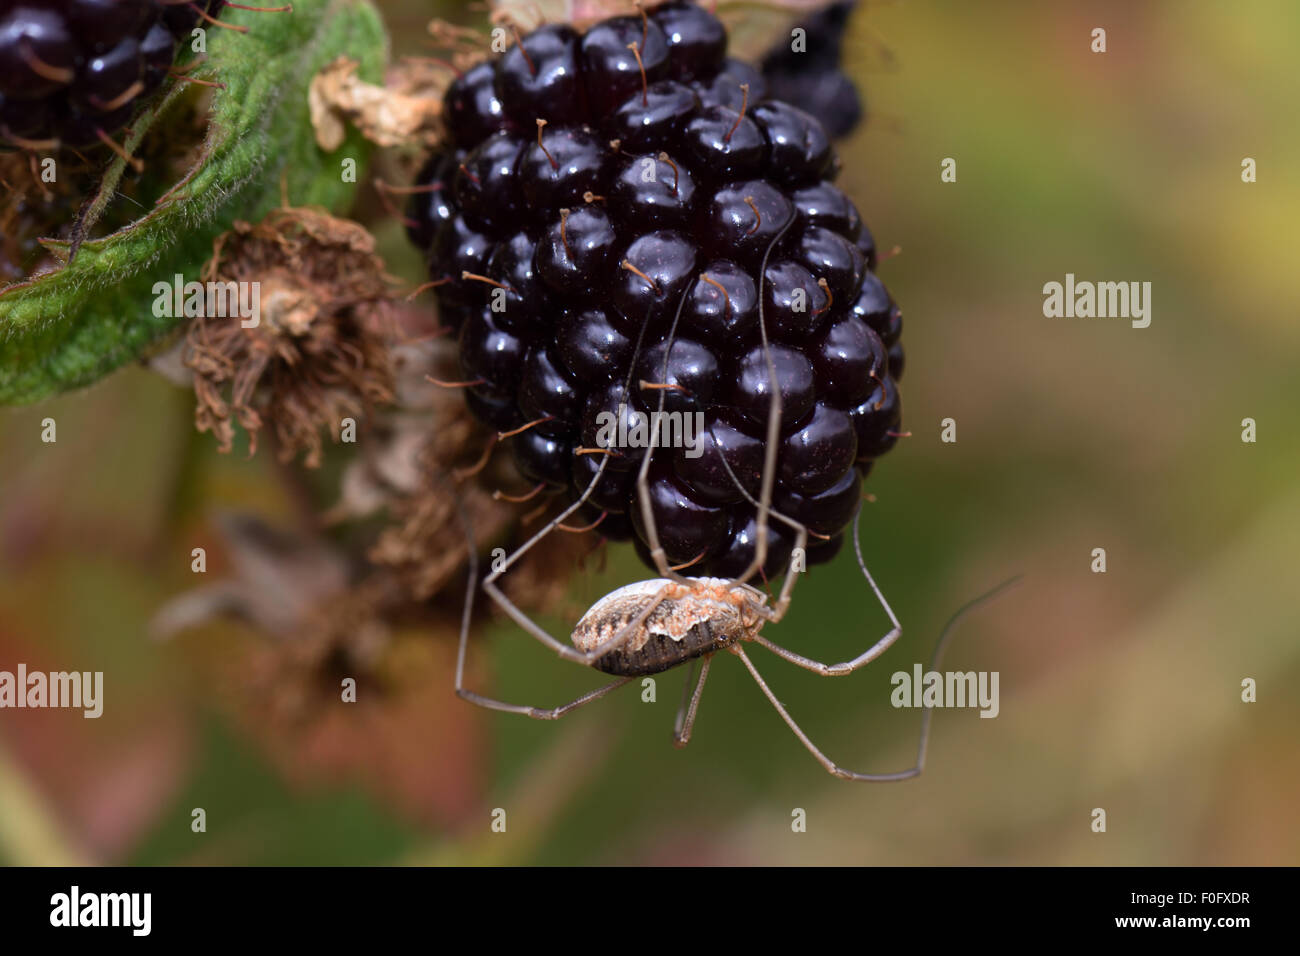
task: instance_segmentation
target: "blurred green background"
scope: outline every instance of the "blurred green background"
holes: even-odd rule
[[[451,695],[452,647],[408,634],[420,679],[395,700],[369,701],[287,728],[259,717],[242,670],[267,640],[240,623],[211,624],[161,645],[146,636],[155,609],[192,585],[189,548],[213,541],[212,512],[235,507],[280,520],[294,509],[270,455],[222,457],[191,429],[192,397],[141,369],[40,407],[0,412],[0,668],[105,670],[108,701],[100,721],[55,711],[0,711],[0,858],[9,863],[387,863],[1294,864],[1300,861],[1300,734],[1299,441],[1300,289],[1295,281],[1300,210],[1300,76],[1294,67],[1300,8],[1291,2],[931,3],[868,4],[853,20],[847,58],[869,104],[870,120],[842,149],[845,186],[884,248],[903,248],[879,270],[905,311],[904,424],[914,432],[875,469],[863,523],[865,556],[904,624],[904,638],[876,665],[837,681],[814,677],[755,649],[753,660],[813,738],[843,766],[880,772],[910,765],[920,714],[889,707],[890,674],[927,658],[944,620],[963,602],[1017,572],[1022,586],[964,620],[946,666],[1001,672],[1001,716],[938,711],[926,775],[903,785],[854,785],[829,778],[794,739],[734,659],[715,661],[691,747],[676,752],[668,741],[682,673],[663,675],[654,705],[629,689],[555,724],[483,713]],[[824,661],[848,659],[886,630],[886,620],[847,553],[800,582],[791,614],[767,636]],[[475,679],[505,699],[550,705],[595,686],[594,675],[558,660],[500,621],[486,630]],[[1082,279],[1153,283],[1153,323],[1042,317],[1042,286],[1070,272]],[[632,555],[618,552],[606,572],[575,571],[571,606],[544,621],[558,634],[600,594],[641,574]],[[445,9],[426,3],[382,2],[400,53],[419,53],[423,22]],[[412,283],[420,278],[395,224],[386,226],[383,252]],[[58,444],[39,442],[43,417],[58,420]],[[1091,29],[1107,29],[1108,53],[1089,52]],[[958,442],[940,443],[940,420],[956,419]],[[1258,183],[1240,181],[1242,158],[1258,161]],[[1258,681],[1258,703],[1240,702],[1244,677]],[[939,181],[944,157],[957,159],[957,183]],[[1258,421],[1258,443],[1240,441],[1244,417]],[[206,809],[207,833],[190,832],[192,808]],[[1108,573],[1089,570],[1096,547],[1107,549]],[[489,831],[496,807],[507,810],[507,833]],[[791,832],[792,809],[807,811],[807,833]],[[1090,830],[1095,807],[1107,810],[1107,833]]]

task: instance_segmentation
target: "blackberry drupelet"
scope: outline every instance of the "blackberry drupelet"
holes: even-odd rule
[[[819,119],[833,138],[839,139],[851,133],[862,119],[863,108],[855,83],[841,70],[843,37],[857,0],[837,0],[797,24],[804,30],[805,48],[796,53],[790,39],[783,39],[763,57],[762,69],[771,97],[796,105]]]
[[[833,184],[838,164],[823,125],[800,109],[765,97],[763,79],[753,68],[728,58],[722,23],[694,4],[673,1],[640,15],[609,18],[581,35],[566,25],[542,26],[496,60],[475,66],[452,84],[443,106],[448,136],[441,151],[425,163],[409,213],[410,238],[427,251],[443,323],[457,332],[469,405],[479,417],[503,431],[521,473],[576,500],[605,466],[582,511],[608,538],[636,537],[639,553],[649,561],[636,483],[645,445],[609,447],[609,433],[635,435],[639,417],[660,410],[702,417],[701,445],[655,448],[646,485],[659,538],[673,565],[689,565],[693,574],[733,576],[753,557],[771,394],[769,363],[775,368],[782,410],[773,507],[810,528],[808,563],[829,559],[837,551],[873,460],[894,445],[899,425],[900,312],[874,272],[876,247],[851,200]],[[773,518],[765,574],[778,575],[788,564],[795,535]]]
[[[227,0],[201,0],[197,5],[170,0],[0,0],[0,148],[86,147],[114,134],[129,122],[138,104],[161,86],[175,58],[179,43],[200,21],[199,5],[212,17],[216,17]]]

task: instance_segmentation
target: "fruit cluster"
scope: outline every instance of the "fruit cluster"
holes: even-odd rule
[[[671,2],[642,15],[608,18],[580,34],[567,25],[545,25],[457,79],[445,97],[446,149],[426,163],[410,216],[410,238],[427,251],[443,323],[457,330],[468,403],[477,416],[505,432],[520,472],[577,500],[606,464],[586,503],[609,538],[635,537],[646,556],[636,481],[644,447],[611,447],[601,428],[622,417],[628,435],[660,408],[703,422],[702,447],[655,448],[647,485],[658,535],[672,564],[689,565],[692,573],[734,577],[752,560],[771,395],[770,359],[780,386],[781,426],[773,506],[810,530],[809,564],[833,556],[861,497],[861,481],[874,459],[894,445],[899,422],[900,312],[875,273],[876,249],[852,202],[832,182],[838,166],[822,124],[795,107],[767,98],[760,73],[726,56],[727,32],[715,17],[691,3]],[[765,574],[777,575],[788,565],[794,538],[786,525],[771,522]]]
[[[196,3],[173,0],[0,0],[0,148],[87,146],[115,133],[129,122],[138,103],[161,86],[175,58],[178,42],[200,22],[202,8],[210,18],[218,15],[226,0],[200,0]]]

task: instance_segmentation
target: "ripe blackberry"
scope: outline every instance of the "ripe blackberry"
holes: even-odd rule
[[[197,3],[178,3],[173,0],[6,0],[0,3],[0,149],[29,147],[48,149],[56,146],[87,147],[113,135],[129,122],[138,104],[161,86],[175,58],[179,42],[199,23],[201,6],[209,17],[216,17],[227,0],[201,0]]]
[[[581,514],[610,539],[632,537],[648,562],[648,535],[638,496],[647,413],[672,412],[680,423],[703,422],[699,445],[654,448],[645,485],[657,534],[672,565],[690,565],[692,574],[735,576],[752,560],[775,370],[781,410],[773,506],[809,529],[808,563],[833,557],[860,498],[862,478],[899,433],[900,312],[875,274],[875,245],[852,202],[832,183],[838,165],[824,127],[806,112],[764,95],[763,78],[751,67],[728,58],[722,23],[695,4],[673,1],[640,16],[612,17],[580,35],[566,26],[548,26],[522,37],[510,51],[463,74],[445,95],[446,141],[422,168],[409,212],[410,238],[426,251],[443,323],[457,331],[468,402],[477,416],[501,429],[522,474],[575,500],[591,489]],[[797,538],[789,525],[772,520],[765,574],[781,574]]]
[[[859,123],[864,112],[857,88],[841,68],[842,50],[844,34],[857,0],[837,0],[797,24],[805,31],[806,47],[798,52],[792,49],[792,40],[785,39],[773,46],[763,59],[762,70],[771,96],[796,105],[819,119],[832,137],[838,139],[848,135]]]

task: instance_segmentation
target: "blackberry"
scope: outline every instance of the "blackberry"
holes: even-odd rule
[[[763,57],[762,72],[771,96],[795,104],[818,118],[832,137],[838,139],[850,134],[862,119],[863,107],[856,87],[841,68],[843,36],[857,0],[837,0],[798,24],[805,32],[806,48],[799,52],[792,50],[790,39],[783,39]]]
[[[504,54],[463,74],[445,95],[445,143],[421,170],[409,213],[410,238],[426,251],[443,323],[456,330],[468,404],[477,416],[501,430],[521,474],[576,501],[601,473],[580,514],[609,539],[631,538],[648,563],[648,536],[636,490],[649,412],[676,413],[676,423],[702,422],[698,446],[679,440],[654,450],[646,484],[656,531],[670,561],[700,574],[731,576],[743,570],[754,554],[774,367],[782,407],[773,506],[810,529],[808,563],[832,558],[860,500],[862,479],[898,436],[901,313],[874,271],[876,246],[851,200],[832,183],[838,167],[826,129],[810,114],[766,95],[761,74],[726,55],[727,36],[720,21],[694,4],[673,1],[640,16],[608,18],[580,36],[567,26],[542,26]],[[766,575],[782,574],[796,539],[789,525],[771,521]]]
[[[138,104],[161,86],[175,58],[179,43],[200,21],[199,6],[216,18],[227,0],[201,0],[198,4],[146,0],[18,0],[0,3],[0,148],[88,147],[114,134],[129,122]]]

